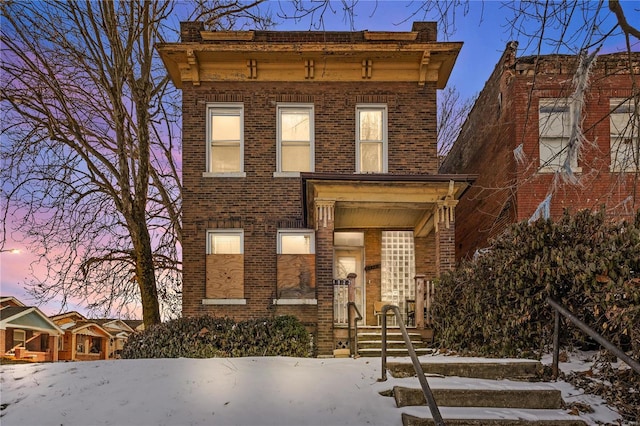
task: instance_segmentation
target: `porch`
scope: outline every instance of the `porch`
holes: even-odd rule
[[[375,302],[373,313],[379,325],[369,325],[360,323],[363,317],[356,302],[356,275],[352,273],[345,279],[333,279],[334,295],[334,321],[333,334],[335,343],[333,352],[334,356],[380,356],[382,343],[382,328],[380,324],[382,306],[395,304],[393,302],[381,301]],[[425,279],[421,274],[414,277],[415,283],[414,299],[405,299],[401,310],[403,322],[417,354],[422,355],[432,353],[429,345],[433,340],[433,320],[432,305],[435,294],[435,286],[433,282]],[[388,332],[387,351],[392,356],[408,356],[407,350],[394,315],[387,315]],[[416,312],[424,313],[416,316]]]
[[[317,342],[319,355],[330,355],[344,339],[344,329],[348,329],[348,300],[353,301],[362,319],[359,326],[379,326],[379,312],[385,303],[399,306],[403,322],[428,336],[432,319],[433,281],[441,272],[452,268],[455,261],[455,208],[458,199],[471,184],[474,176],[446,175],[390,175],[386,174],[340,175],[310,173],[302,174],[303,188],[303,202],[306,226],[315,229],[315,265],[317,288],[318,320]],[[347,282],[349,274],[354,274],[352,282]]]

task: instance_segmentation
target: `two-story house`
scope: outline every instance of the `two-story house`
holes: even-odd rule
[[[596,210],[603,206],[609,216],[630,219],[640,206],[639,166],[640,162],[638,107],[640,103],[640,52],[597,55],[589,67],[585,66],[586,90],[581,90],[574,77],[581,59],[575,55],[517,56],[517,43],[509,43],[480,94],[457,139],[440,169],[440,173],[473,173],[479,176],[471,189],[461,199],[457,207],[456,252],[458,258],[470,257],[478,250],[487,246],[490,238],[502,232],[508,224],[524,220],[559,217],[565,209],[572,211],[588,208]],[[569,143],[576,119],[580,121],[584,140],[579,150],[569,150]]]
[[[408,32],[205,31],[201,23],[187,21],[181,25],[181,41],[156,46],[175,85],[182,90],[183,149],[183,316],[207,314],[242,319],[285,314],[295,315],[313,332],[319,355],[330,355],[336,346],[339,332],[346,324],[346,291],[342,281],[352,274],[352,296],[367,325],[376,325],[375,309],[381,300],[399,305],[404,314],[410,300],[415,299],[415,275],[431,280],[454,263],[455,204],[474,179],[471,175],[438,174],[436,138],[436,90],[444,88],[462,43],[437,41],[435,22],[416,22]]]

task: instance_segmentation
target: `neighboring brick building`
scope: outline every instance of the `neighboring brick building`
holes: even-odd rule
[[[508,224],[538,216],[558,217],[566,209],[573,211],[586,208],[597,209],[604,205],[608,214],[629,219],[640,206],[638,124],[637,107],[640,95],[640,52],[600,55],[592,67],[582,115],[582,128],[586,139],[579,156],[569,160],[578,183],[566,181],[559,172],[567,156],[567,143],[575,105],[570,100],[574,91],[573,78],[580,57],[568,55],[552,55],[537,57],[516,57],[517,43],[509,43],[492,74],[486,83],[449,154],[440,168],[440,173],[475,173],[479,178],[460,200],[457,210],[456,235],[456,255],[458,259],[472,256],[476,250],[486,247],[489,239],[503,231]]]
[[[414,275],[423,273],[429,280],[453,265],[454,208],[456,201],[473,180],[473,176],[437,174],[436,123],[436,90],[444,88],[462,43],[436,41],[436,23],[415,23],[411,32],[294,32],[260,31],[218,32],[204,31],[201,23],[187,22],[181,25],[181,43],[163,43],[157,47],[175,85],[183,91],[183,316],[210,314],[240,319],[283,314],[297,315],[314,333],[319,355],[331,354],[336,344],[337,330],[345,328],[345,290],[336,279],[344,279],[350,273],[356,273],[356,301],[368,324],[375,324],[374,302],[381,300],[397,303],[404,309],[406,299],[414,298]]]

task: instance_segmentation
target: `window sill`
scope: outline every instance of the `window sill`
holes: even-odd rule
[[[561,171],[561,166],[560,168],[546,167],[541,167],[538,171],[538,173],[548,174],[552,174]],[[576,167],[572,168],[573,173],[582,173],[582,168],[580,167]]]
[[[300,177],[300,172],[274,172],[273,175],[274,178],[278,178],[297,177],[295,178]]]
[[[202,302],[203,305],[246,305],[246,299],[203,299]]]
[[[640,169],[631,168],[627,168],[623,169],[616,167],[612,167],[614,168],[610,168],[610,172],[613,173],[635,173],[639,171],[640,171]]]
[[[273,304],[276,305],[317,305],[317,299],[273,299]]]
[[[202,175],[203,177],[208,178],[214,177],[217,178],[245,178],[247,173],[243,172],[239,172],[221,173],[207,172],[203,172]]]

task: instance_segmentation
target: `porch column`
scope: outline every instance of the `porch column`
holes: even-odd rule
[[[317,334],[316,338],[318,355],[323,356],[333,355],[334,346],[333,325],[334,321],[333,302],[333,261],[334,211],[335,201],[329,200],[315,200],[316,248],[317,305]]]
[[[437,275],[439,276],[442,272],[453,269],[455,265],[455,208],[459,200],[450,199],[446,199],[441,201],[438,201],[435,214],[435,228],[436,250],[436,257]]]
[[[55,335],[49,335],[49,348],[51,355],[51,360],[49,361],[56,362],[58,361],[59,354],[58,352],[59,344],[59,337]]]

